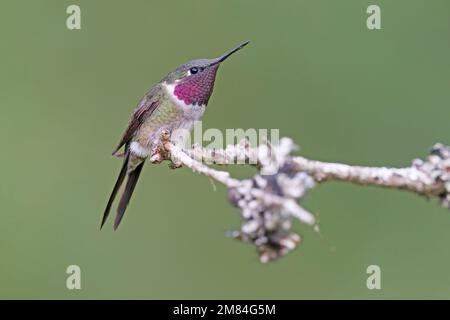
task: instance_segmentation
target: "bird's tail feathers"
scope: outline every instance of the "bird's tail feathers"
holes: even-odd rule
[[[127,182],[119,203],[115,219],[114,226],[114,230],[117,229],[125,213],[125,211],[130,200],[144,164],[144,161],[141,161],[136,167],[133,171],[129,172]]]
[[[111,194],[104,212],[100,228],[101,229],[106,221],[109,215],[111,207],[118,192],[125,178],[127,172],[128,162],[130,156],[130,152],[126,152],[124,156],[124,160],[118,177]]]

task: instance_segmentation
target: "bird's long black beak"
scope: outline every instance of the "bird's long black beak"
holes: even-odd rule
[[[234,53],[238,51],[247,45],[251,41],[246,41],[235,48],[227,52],[218,58],[217,58],[213,64],[221,63]]]

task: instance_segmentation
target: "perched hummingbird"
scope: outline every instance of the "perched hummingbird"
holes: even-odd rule
[[[107,220],[111,207],[116,195],[127,176],[127,181],[117,209],[114,225],[114,230],[118,227],[122,219],[146,159],[152,152],[157,145],[163,130],[173,131],[179,129],[192,130],[194,123],[202,118],[207,104],[212,93],[217,71],[221,63],[231,55],[248,44],[248,41],[217,58],[211,59],[199,59],[190,61],[177,68],[149,90],[142,99],[135,110],[127,127],[119,143],[112,154],[117,155],[120,149],[124,146],[123,164],[116,182],[104,212],[101,228]]]

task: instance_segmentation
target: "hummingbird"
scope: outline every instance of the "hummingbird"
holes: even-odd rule
[[[112,153],[115,156],[123,156],[122,166],[105,209],[100,228],[102,228],[108,217],[115,197],[127,177],[126,183],[118,205],[114,225],[115,231],[121,222],[141,172],[146,159],[152,154],[159,143],[160,136],[164,130],[171,133],[179,129],[191,132],[195,122],[202,118],[213,90],[217,71],[221,63],[234,53],[246,46],[250,41],[246,41],[238,46],[217,58],[192,60],[180,66],[170,73],[148,91],[138,104],[117,146]],[[123,154],[119,153],[123,147]]]

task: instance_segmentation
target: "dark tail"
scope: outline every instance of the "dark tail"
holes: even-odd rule
[[[115,218],[114,227],[115,231],[117,229],[124,215],[126,209],[135,187],[144,164],[143,160],[135,169],[128,174],[127,184],[126,185],[118,206],[117,213]]]
[[[127,170],[129,157],[129,153],[128,151],[125,155],[122,167],[109,199],[107,205],[105,209],[100,228],[101,229],[106,221],[109,215],[112,204],[125,178]]]

